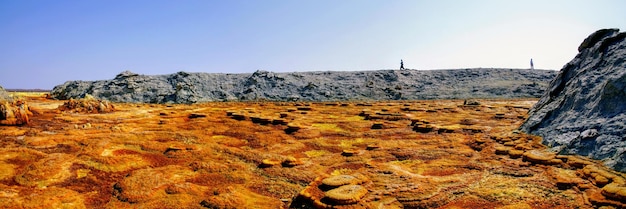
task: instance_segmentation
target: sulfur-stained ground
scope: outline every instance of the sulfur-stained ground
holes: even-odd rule
[[[38,113],[30,117],[30,124],[21,126],[0,126],[0,208],[331,208],[606,208],[626,206],[623,174],[607,170],[598,163],[580,157],[555,155],[540,144],[541,138],[515,132],[536,100],[479,100],[479,105],[463,105],[464,101],[438,101],[314,103],[210,103],[189,105],[133,104],[113,104],[115,111],[103,112],[58,107],[68,101],[47,100],[35,94],[23,98]]]

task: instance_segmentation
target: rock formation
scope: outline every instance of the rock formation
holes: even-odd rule
[[[10,100],[11,99],[10,96],[2,86],[0,86],[0,101]]]
[[[621,33],[616,29],[603,29],[592,34],[584,40],[578,49],[579,53],[575,58],[563,67],[555,79],[550,83],[550,87],[540,100],[529,112],[529,117],[519,129],[526,132],[542,136],[543,142],[562,154],[577,154],[600,160],[606,165],[622,172],[626,172],[626,121],[626,33]]]
[[[519,69],[461,69],[459,70],[430,70],[426,71],[408,70],[385,70],[348,72],[344,71],[326,72],[308,72],[276,73],[265,71],[257,71],[251,74],[188,73],[183,72],[167,75],[140,75],[127,71],[121,73],[111,80],[89,81],[69,81],[54,88],[50,96],[59,99],[81,98],[88,94],[113,102],[152,103],[191,103],[215,101],[343,101],[366,100],[407,100],[430,99],[499,98],[540,97],[551,79],[556,75],[556,71]]]
[[[115,111],[115,107],[107,101],[98,100],[91,98],[81,99],[77,100],[71,99],[67,101],[62,105],[57,108],[61,111],[75,112],[88,113],[103,113]]]
[[[29,123],[29,117],[33,115],[33,112],[38,112],[32,110],[24,101],[19,100],[15,101],[4,101],[0,102],[0,125],[24,125]]]

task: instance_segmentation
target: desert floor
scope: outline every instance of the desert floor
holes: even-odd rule
[[[564,156],[549,152],[541,143],[541,138],[514,131],[525,118],[528,110],[537,100],[479,100],[479,105],[463,105],[464,101],[436,101],[316,103],[209,103],[188,105],[144,104],[113,104],[114,112],[85,111],[89,107],[58,108],[68,101],[49,100],[38,94],[22,94],[23,98],[34,111],[29,124],[21,126],[0,126],[0,208],[322,208],[326,207],[345,208],[570,208],[625,207],[624,175],[605,168],[598,162],[575,156]]]

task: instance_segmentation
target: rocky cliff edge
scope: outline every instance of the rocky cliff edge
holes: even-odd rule
[[[591,34],[580,46],[578,55],[561,69],[557,76],[550,84],[549,88],[539,101],[529,112],[529,117],[520,128],[523,131],[543,137],[543,143],[562,154],[577,154],[600,160],[606,165],[622,172],[626,172],[626,39],[626,33],[619,33],[619,29],[604,29]]]

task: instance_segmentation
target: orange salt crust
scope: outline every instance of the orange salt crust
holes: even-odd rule
[[[625,175],[605,168],[598,162],[576,156],[564,156],[552,153],[540,143],[542,138],[515,132],[536,99],[500,100],[479,100],[480,105],[464,106],[461,100],[434,101],[302,103],[272,102],[181,104],[129,104],[97,102],[90,106],[88,101],[65,101],[49,100],[36,94],[21,99],[38,113],[30,116],[28,125],[0,127],[0,208],[320,208],[569,208],[626,207]]]

